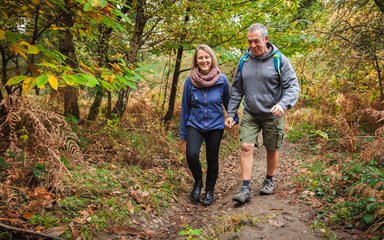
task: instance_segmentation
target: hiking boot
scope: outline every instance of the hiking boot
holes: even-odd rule
[[[250,200],[251,196],[251,188],[248,186],[242,186],[239,192],[233,196],[233,201],[239,202],[240,203],[244,203]]]
[[[263,186],[260,190],[260,194],[263,195],[269,195],[273,193],[274,191],[274,183],[269,179],[265,179],[263,182]]]
[[[195,201],[198,201],[200,198],[201,190],[203,185],[202,181],[196,181],[191,192],[191,199]]]
[[[202,201],[202,204],[207,206],[212,204],[214,199],[214,195],[213,191],[206,191],[205,196]]]

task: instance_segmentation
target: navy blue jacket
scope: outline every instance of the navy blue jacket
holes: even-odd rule
[[[229,85],[227,77],[223,73],[215,84],[207,88],[197,88],[192,85],[190,77],[187,78],[185,82],[182,98],[182,105],[180,119],[180,128],[179,130],[180,138],[186,139],[186,127],[190,126],[202,132],[205,132],[213,130],[224,129],[224,119],[223,104],[226,110],[227,109],[230,96]]]

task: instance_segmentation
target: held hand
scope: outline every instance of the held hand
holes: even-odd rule
[[[277,104],[273,106],[270,111],[274,116],[282,116],[284,114],[284,110],[282,106],[278,104]]]
[[[227,117],[225,120],[225,126],[229,128],[233,128],[232,127],[235,123],[233,117]]]

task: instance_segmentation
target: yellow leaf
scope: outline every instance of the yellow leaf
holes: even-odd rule
[[[28,47],[31,45],[29,43],[25,41],[21,41],[20,44],[20,45],[24,45]]]
[[[115,78],[115,75],[111,75],[107,77],[107,81],[112,84]]]
[[[56,90],[58,89],[58,79],[53,75],[48,75],[48,81],[52,88]]]
[[[10,50],[15,54],[16,57],[19,53],[24,59],[27,59],[27,57],[24,52],[24,50],[19,46],[14,44],[10,44],[12,45],[9,45]]]
[[[0,29],[0,40],[4,39],[5,35],[5,31],[4,31]]]
[[[113,68],[115,72],[115,73],[119,73],[121,70],[121,69],[118,64],[109,63]]]
[[[45,0],[45,2],[48,6],[49,4],[49,7],[54,8],[53,4],[48,0]]]
[[[29,77],[27,78],[23,81],[22,88],[24,93],[29,91],[33,88],[35,80],[34,78]]]
[[[41,51],[35,46],[31,45],[29,46],[28,47],[28,53],[31,54],[37,54]]]
[[[66,28],[65,27],[51,26],[50,29],[53,30],[66,30]]]

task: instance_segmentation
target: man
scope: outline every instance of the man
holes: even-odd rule
[[[225,125],[230,128],[234,125],[234,117],[238,110],[240,103],[244,96],[244,111],[243,118],[240,125],[240,135],[241,145],[240,162],[242,173],[243,184],[239,192],[233,196],[233,200],[240,203],[244,203],[250,200],[251,194],[250,182],[252,177],[253,155],[254,146],[258,144],[258,133],[262,130],[263,144],[266,148],[267,154],[267,172],[266,177],[260,190],[260,194],[264,195],[273,194],[275,186],[273,182],[273,177],[278,165],[278,151],[282,144],[284,132],[284,112],[290,108],[296,103],[300,89],[296,75],[288,59],[278,51],[277,47],[270,42],[267,29],[263,24],[255,23],[249,29],[247,35],[249,46],[247,52],[248,58],[240,60],[238,68],[234,77],[228,109],[228,116],[225,121]]]

